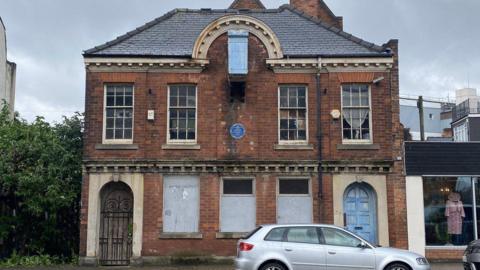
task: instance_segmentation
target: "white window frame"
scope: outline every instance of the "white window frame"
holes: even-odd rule
[[[277,115],[278,113],[277,122],[277,133],[279,145],[307,145],[309,140],[309,114],[308,107],[309,109],[308,98],[308,86],[303,84],[286,84],[282,85],[279,85],[277,91]],[[280,104],[281,90],[282,87],[305,87],[305,129],[306,135],[305,140],[281,140],[280,130],[281,130],[280,126],[281,118],[281,108]]]
[[[220,186],[219,207],[219,229],[221,232],[222,226],[222,198],[225,197],[250,197],[254,199],[255,203],[254,212],[255,210],[255,224],[256,226],[257,218],[257,210],[256,189],[256,181],[255,177],[251,177],[245,176],[243,177],[222,177],[220,180]],[[252,180],[252,194],[224,194],[224,181],[228,181],[230,180]],[[245,232],[240,232],[243,233]]]
[[[135,87],[134,83],[106,83],[104,84],[103,105],[103,120],[102,143],[105,144],[133,144],[134,133],[135,123]],[[106,139],[106,125],[107,97],[107,87],[109,86],[113,86],[116,85],[131,85],[132,89],[132,138],[130,139]]]
[[[372,122],[373,116],[372,100],[371,98],[372,94],[371,93],[371,85],[370,85],[366,83],[345,83],[340,86],[340,90],[341,96],[340,94],[341,104],[341,132],[342,144],[372,144],[373,142],[373,120]],[[369,98],[368,96],[369,104],[369,121],[370,139],[357,139],[359,140],[353,139],[345,139],[343,134],[344,130],[344,126],[343,122],[344,120],[343,111],[344,107],[343,102],[343,86],[345,85],[364,85],[368,86],[368,92]]]
[[[180,83],[175,83],[177,84],[172,84],[168,85],[167,98],[167,138],[167,144],[176,145],[192,145],[197,144],[198,136],[198,89],[197,85],[189,83],[182,84]],[[193,140],[186,139],[184,140],[176,140],[170,139],[170,95],[171,87],[173,86],[194,86],[195,88],[195,98],[196,96],[195,105],[195,139]]]
[[[469,140],[469,127],[468,118],[467,120],[460,124],[453,127],[454,139],[454,141],[459,142],[468,142]]]

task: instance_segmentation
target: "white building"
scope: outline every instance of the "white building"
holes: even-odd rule
[[[6,30],[2,20],[0,17],[0,105],[2,105],[4,100],[8,103],[12,112],[14,111],[15,89],[16,64],[7,60]]]

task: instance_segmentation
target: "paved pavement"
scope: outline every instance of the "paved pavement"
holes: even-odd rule
[[[441,264],[432,264],[432,270],[463,270],[463,267],[462,263],[445,263]]]
[[[98,269],[107,270],[233,270],[233,267],[228,265],[205,265],[203,266],[180,266],[158,267],[151,267],[153,266],[145,267],[103,267],[93,268],[87,267],[65,266],[54,267],[40,268],[34,268],[36,270],[61,270],[100,270]],[[432,270],[463,270],[462,263],[443,263],[441,264],[432,264]],[[27,268],[29,270],[33,268],[28,268]]]

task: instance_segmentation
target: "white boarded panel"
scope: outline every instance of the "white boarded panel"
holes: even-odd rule
[[[256,219],[255,200],[255,196],[223,196],[221,202],[220,224],[222,232],[247,232],[252,231],[255,227]]]
[[[280,224],[286,224],[301,223],[299,224],[308,223],[312,223],[313,220],[312,215],[313,212],[312,207],[312,200],[310,196],[293,196],[279,196],[277,204],[277,222]]]
[[[199,214],[199,178],[195,176],[166,176],[164,179],[164,196],[163,219],[163,232],[198,232]]]

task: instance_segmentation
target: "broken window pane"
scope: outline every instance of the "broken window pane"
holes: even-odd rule
[[[280,140],[287,141],[301,141],[306,140],[306,115],[307,111],[306,102],[306,86],[280,86],[280,127],[279,125],[280,132]]]

